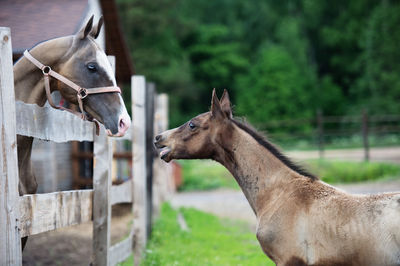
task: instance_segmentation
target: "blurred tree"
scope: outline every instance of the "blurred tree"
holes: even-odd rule
[[[193,77],[196,81],[197,85],[202,89],[202,93],[201,102],[210,102],[211,88],[232,88],[237,75],[245,70],[248,66],[248,62],[242,54],[240,50],[241,46],[239,42],[232,40],[232,35],[227,27],[219,24],[206,24],[198,27],[189,38],[192,40],[192,43],[187,47],[190,59]]]
[[[360,107],[367,108],[372,113],[384,114],[391,113],[400,113],[400,106],[399,102],[400,96],[400,51],[399,47],[400,41],[400,3],[393,1],[381,1],[381,4],[376,7],[372,12],[363,36],[360,42],[363,49],[361,56],[361,74],[357,80],[358,84],[353,91],[355,96],[358,100]]]
[[[150,1],[128,0],[117,0],[130,50],[138,73],[146,75],[147,79],[156,82],[159,91],[170,93],[171,127],[180,124],[199,112],[204,112],[209,105],[211,88],[228,89],[239,113],[258,123],[273,119],[314,117],[316,109],[322,109],[324,114],[333,115],[360,112],[361,108],[367,108],[373,113],[399,113],[400,79],[400,50],[396,48],[400,40],[400,2],[393,0],[338,0],[334,2],[315,0],[247,0],[217,0],[211,1],[183,0],[156,0]]]
[[[282,46],[267,44],[260,52],[259,59],[251,69],[249,74],[241,77],[238,81],[237,100],[236,98],[237,110],[241,115],[246,115],[250,121],[256,124],[264,123],[273,120],[293,118],[308,118],[312,116],[315,108],[312,98],[312,94],[307,93],[310,89],[308,86],[309,82],[300,69],[291,55]]]

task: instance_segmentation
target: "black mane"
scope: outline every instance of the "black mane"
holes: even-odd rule
[[[267,149],[269,151],[277,158],[282,162],[288,167],[298,173],[313,180],[318,180],[318,178],[290,160],[290,159],[280,152],[273,144],[269,142],[261,135],[248,125],[245,124],[236,120],[232,119],[232,122],[251,136],[261,145]]]

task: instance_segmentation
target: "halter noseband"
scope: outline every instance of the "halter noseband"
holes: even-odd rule
[[[81,119],[90,121],[95,122],[96,126],[96,134],[99,135],[99,125],[97,120],[93,119],[88,119],[84,113],[82,99],[86,98],[90,94],[94,94],[110,92],[116,92],[121,93],[120,88],[116,86],[112,86],[95,88],[86,89],[79,86],[75,83],[66,78],[58,73],[52,70],[50,66],[46,66],[34,58],[26,49],[23,54],[27,59],[37,67],[42,70],[44,77],[44,82],[47,99],[49,103],[53,108],[68,111],[80,117]],[[51,76],[56,79],[62,82],[77,92],[77,99],[79,107],[81,113],[75,111],[64,107],[55,105],[53,101],[51,96],[49,76]]]

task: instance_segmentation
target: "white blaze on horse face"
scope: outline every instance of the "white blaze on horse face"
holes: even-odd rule
[[[129,114],[128,114],[123,100],[120,94],[119,93],[119,97],[120,109],[118,119],[118,130],[117,134],[112,134],[110,130],[107,132],[109,136],[123,136],[129,128],[131,124],[131,120]],[[113,86],[117,86],[114,72],[109,61],[105,53],[101,50],[97,50],[96,53],[96,58],[97,62],[101,68],[103,68],[109,78],[112,82]]]
[[[96,58],[98,65],[102,68],[103,68],[110,80],[111,81],[113,82],[113,86],[114,86],[118,85],[116,83],[115,75],[110,63],[106,55],[103,51],[99,50],[97,50],[96,53]]]

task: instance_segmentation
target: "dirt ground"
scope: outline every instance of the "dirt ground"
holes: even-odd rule
[[[31,266],[54,265],[89,265],[92,254],[92,222],[86,223],[36,235],[29,237],[26,247],[23,253],[23,265]],[[111,232],[111,244],[117,243],[129,234],[132,224],[131,204],[120,204],[113,207],[112,211]]]

